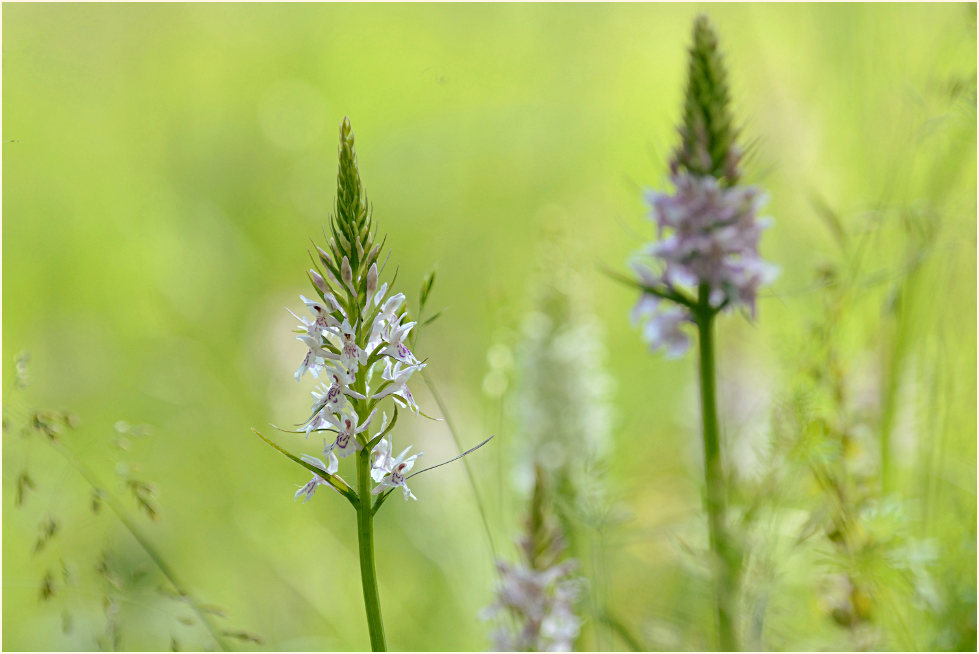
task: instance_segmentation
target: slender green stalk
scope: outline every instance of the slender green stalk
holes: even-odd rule
[[[373,518],[375,510],[371,493],[371,451],[369,447],[364,447],[357,453],[357,479],[359,503],[357,507],[358,545],[364,600],[372,651],[386,651],[386,643],[381,612],[376,569],[374,557]],[[367,368],[362,366],[356,374],[354,385],[363,394],[367,395]],[[352,404],[358,416],[366,415],[368,410],[366,401],[354,400]],[[358,340],[365,343],[367,336],[367,322],[361,325]],[[353,298],[348,296],[351,306],[356,306]]]
[[[386,651],[386,646],[378,590],[377,578],[374,557],[373,530],[373,518],[370,489],[370,453],[365,447],[357,456],[358,489],[360,501],[357,511],[359,555],[364,598],[372,651]]]
[[[738,648],[735,630],[735,616],[737,564],[737,556],[728,540],[725,525],[725,514],[724,479],[720,446],[716,405],[713,324],[716,310],[711,307],[708,300],[709,289],[701,284],[698,307],[695,315],[699,336],[701,407],[702,411],[704,464],[706,489],[705,504],[708,517],[709,537],[715,586],[714,594],[719,650],[735,652]]]

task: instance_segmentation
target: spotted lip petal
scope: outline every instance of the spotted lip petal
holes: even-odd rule
[[[337,414],[328,414],[323,417],[324,421],[336,429],[338,434],[334,442],[326,447],[324,451],[331,451],[336,450],[343,458],[364,448],[357,435],[366,430],[376,413],[376,409],[358,426],[359,417],[354,409],[348,408],[345,412]]]

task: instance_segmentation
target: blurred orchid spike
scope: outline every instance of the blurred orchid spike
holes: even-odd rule
[[[761,188],[739,185],[741,152],[735,141],[737,135],[730,109],[727,75],[716,37],[706,17],[699,16],[694,23],[683,118],[678,130],[682,141],[669,164],[674,192],[648,191],[646,197],[659,240],[646,246],[632,266],[639,278],[632,283],[640,289],[640,297],[633,311],[633,322],[643,324],[643,336],[652,350],[664,349],[669,358],[682,357],[691,341],[682,328],[692,324],[698,333],[699,365],[706,511],[711,552],[719,563],[714,572],[714,603],[719,649],[728,651],[738,649],[738,602],[741,555],[728,533],[724,469],[716,404],[714,320],[721,311],[741,306],[752,320],[755,316],[758,288],[776,278],[777,268],[763,260],[759,253],[760,235],[772,220],[758,217],[766,198]]]
[[[742,307],[753,320],[756,314],[757,289],[775,279],[779,269],[759,256],[759,242],[762,231],[772,224],[771,218],[758,218],[767,196],[756,186],[739,186],[741,150],[734,141],[737,135],[731,111],[726,71],[715,33],[706,17],[700,16],[695,20],[682,122],[678,129],[682,140],[670,163],[673,192],[647,191],[646,196],[659,240],[646,246],[633,263],[642,293],[633,313],[633,323],[644,323],[643,336],[653,350],[664,349],[668,358],[682,357],[690,341],[680,328],[685,324],[702,322],[722,310]]]
[[[500,576],[495,602],[480,613],[483,619],[488,620],[506,616],[512,619],[509,623],[500,620],[491,635],[494,649],[501,651],[573,651],[582,623],[575,610],[575,606],[585,590],[585,580],[572,574],[578,566],[577,560],[564,558],[566,544],[559,523],[553,513],[552,501],[547,492],[544,472],[537,467],[530,510],[525,523],[526,531],[520,542],[521,560],[513,564],[500,560],[496,563]]]

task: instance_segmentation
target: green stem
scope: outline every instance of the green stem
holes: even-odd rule
[[[737,563],[737,556],[728,540],[724,522],[725,507],[724,484],[716,405],[713,323],[716,312],[710,305],[708,298],[709,291],[703,284],[700,289],[698,307],[694,314],[699,336],[701,408],[702,408],[704,464],[706,489],[705,502],[708,517],[709,537],[714,571],[715,589],[714,593],[719,649],[723,651],[734,651],[738,649],[735,631],[735,615]]]
[[[373,517],[370,490],[370,452],[364,447],[357,456],[357,468],[360,503],[357,510],[359,555],[364,598],[372,651],[386,651],[385,639],[379,599],[377,579],[374,557],[373,532]]]

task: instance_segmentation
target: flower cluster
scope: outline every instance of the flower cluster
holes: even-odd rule
[[[414,496],[405,484],[405,474],[418,455],[405,459],[406,450],[399,458],[391,458],[390,425],[385,416],[380,430],[368,438],[368,431],[377,413],[379,401],[390,396],[398,407],[420,412],[407,385],[411,375],[427,365],[417,359],[405,342],[416,323],[408,320],[404,293],[388,294],[388,283],[378,284],[383,267],[377,266],[381,245],[373,243],[370,213],[360,182],[349,122],[341,124],[340,163],[337,204],[328,251],[317,247],[319,265],[308,273],[317,297],[311,299],[300,295],[309,316],[298,316],[297,337],[308,349],[294,376],[298,382],[307,373],[323,381],[314,389],[311,413],[302,427],[308,437],[312,432],[333,432],[337,437],[326,443],[323,453],[329,464],[310,458],[308,464],[333,476],[341,459],[371,446],[371,478],[378,484],[373,493],[401,486],[406,498]],[[322,482],[315,479],[297,492],[308,499]]]
[[[744,306],[754,318],[757,291],[760,286],[773,280],[778,269],[760,258],[757,246],[762,230],[771,224],[771,219],[758,219],[758,212],[766,198],[758,188],[750,186],[724,187],[720,181],[710,176],[695,176],[681,171],[673,176],[675,194],[648,191],[647,199],[652,209],[650,217],[656,223],[659,240],[646,248],[644,252],[661,264],[659,274],[638,261],[633,265],[644,286],[668,289],[706,286],[710,306],[715,309]],[[688,319],[687,312],[675,307],[661,307],[662,299],[645,292],[634,309],[634,320],[647,319],[644,335],[653,348],[664,347],[668,356],[678,356],[686,350],[688,340],[678,328]]]
[[[682,173],[673,178],[677,193],[670,195],[650,191],[647,198],[653,209],[652,213],[661,239],[650,248],[649,254],[665,263],[662,281],[666,286],[707,284],[710,290],[709,298],[712,306],[718,307],[726,302],[745,305],[754,316],[756,292],[759,286],[770,280],[775,269],[758,256],[758,243],[761,231],[771,223],[770,219],[757,219],[757,211],[766,199],[757,187],[739,187],[723,188],[714,177],[696,177]],[[665,231],[671,229],[674,233],[662,239]]]
[[[413,373],[425,367],[425,363],[419,362],[404,342],[415,322],[404,322],[406,315],[398,312],[405,299],[403,292],[386,298],[387,283],[376,289],[377,266],[375,261],[368,271],[366,285],[370,298],[366,305],[358,308],[359,315],[352,326],[348,315],[316,270],[309,271],[320,294],[320,302],[300,296],[310,313],[310,318],[293,315],[300,321],[298,338],[309,349],[294,376],[299,381],[307,371],[315,378],[326,378],[312,393],[314,400],[310,416],[303,426],[306,433],[326,431],[336,433],[336,438],[325,446],[323,455],[331,457],[331,465],[327,466],[316,460],[316,466],[331,474],[337,471],[336,457],[344,458],[362,449],[367,441],[361,434],[366,433],[377,412],[376,404],[389,395],[397,405],[417,413],[418,408],[406,383]],[[404,453],[397,459],[390,456],[391,442],[383,436],[372,451],[372,478],[380,485],[374,489],[375,494],[388,487],[402,486],[406,497],[415,498],[406,485],[403,473],[410,468],[417,455],[404,460]],[[311,482],[297,493],[310,497],[318,484]],[[358,411],[357,405],[368,407],[364,410]],[[342,268],[349,266],[344,259]],[[383,427],[374,437],[385,431]]]

